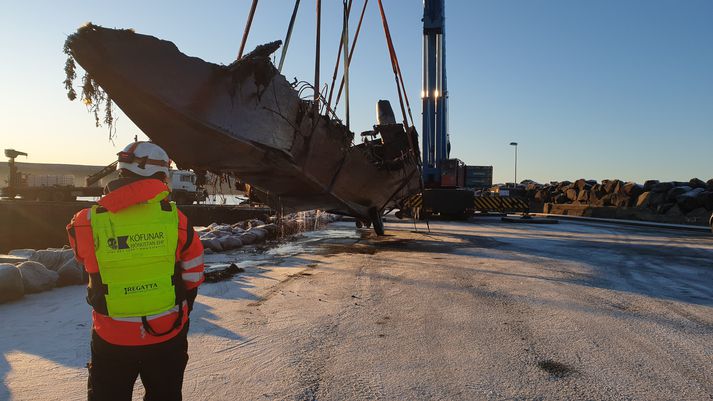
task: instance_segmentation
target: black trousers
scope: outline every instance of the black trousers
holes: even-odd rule
[[[93,331],[91,342],[91,362],[89,363],[88,396],[88,401],[130,401],[135,381],[139,375],[146,391],[144,401],[182,401],[182,386],[184,373],[188,359],[187,348],[188,323],[176,337],[175,337],[163,343],[143,346],[120,346],[109,343],[102,339]]]

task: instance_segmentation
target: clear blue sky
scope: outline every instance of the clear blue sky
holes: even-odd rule
[[[518,177],[541,181],[584,178],[619,178],[627,180],[713,178],[713,0],[613,0],[591,1],[557,0],[519,0],[460,1],[446,0],[448,73],[452,154],[469,164],[494,166],[495,181],[513,180],[513,149],[508,142],[519,141]],[[184,53],[218,63],[229,64],[236,56],[250,1],[199,2],[193,1],[2,1],[0,16],[0,147],[28,151],[30,161],[105,165],[139,131],[125,116],[119,117],[117,145],[108,142],[106,128],[96,128],[81,103],[67,101],[62,85],[64,58],[61,47],[66,36],[88,20],[103,26],[127,28],[173,41]],[[352,64],[352,128],[357,132],[371,128],[376,100],[386,98],[396,106],[397,98],[375,0],[370,0],[362,33]],[[412,106],[420,131],[421,39],[421,0],[384,0]],[[313,80],[314,40],[314,0],[303,0],[284,75],[309,81]],[[293,2],[286,0],[261,0],[247,47],[284,37]],[[341,20],[341,0],[323,0],[323,83],[331,77]],[[354,0],[357,9],[363,0]]]

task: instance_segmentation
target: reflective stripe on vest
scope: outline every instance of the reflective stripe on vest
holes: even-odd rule
[[[138,317],[162,313],[176,307],[176,290],[174,282],[175,257],[178,241],[178,216],[175,204],[171,203],[171,210],[164,210],[159,202],[150,202],[131,206],[116,213],[106,211],[98,212],[99,206],[93,206],[91,210],[91,224],[100,278],[106,289],[105,295],[108,317]]]

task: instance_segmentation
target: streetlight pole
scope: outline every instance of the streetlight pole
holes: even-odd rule
[[[518,143],[516,142],[511,142],[510,145],[515,147],[515,186],[517,186],[517,149]]]

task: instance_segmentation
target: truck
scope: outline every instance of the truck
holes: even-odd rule
[[[169,172],[168,184],[171,189],[171,199],[179,205],[187,205],[201,202],[206,200],[208,194],[206,190],[197,184],[197,177],[194,172],[187,170],[177,170],[171,169]]]
[[[74,175],[45,174],[41,175],[24,173],[20,171],[15,163],[15,159],[20,156],[28,156],[27,153],[11,149],[5,149],[4,153],[9,160],[9,174],[6,187],[0,189],[0,195],[10,199],[20,198],[26,200],[51,201],[59,202],[66,201],[73,201],[80,197],[100,197],[103,193],[103,188],[98,185],[101,179],[116,171],[118,162],[113,162],[85,178],[85,186],[76,186]],[[171,189],[171,199],[181,205],[204,201],[207,197],[207,191],[196,183],[197,179],[195,172],[184,170],[173,170],[169,171],[168,185]]]

